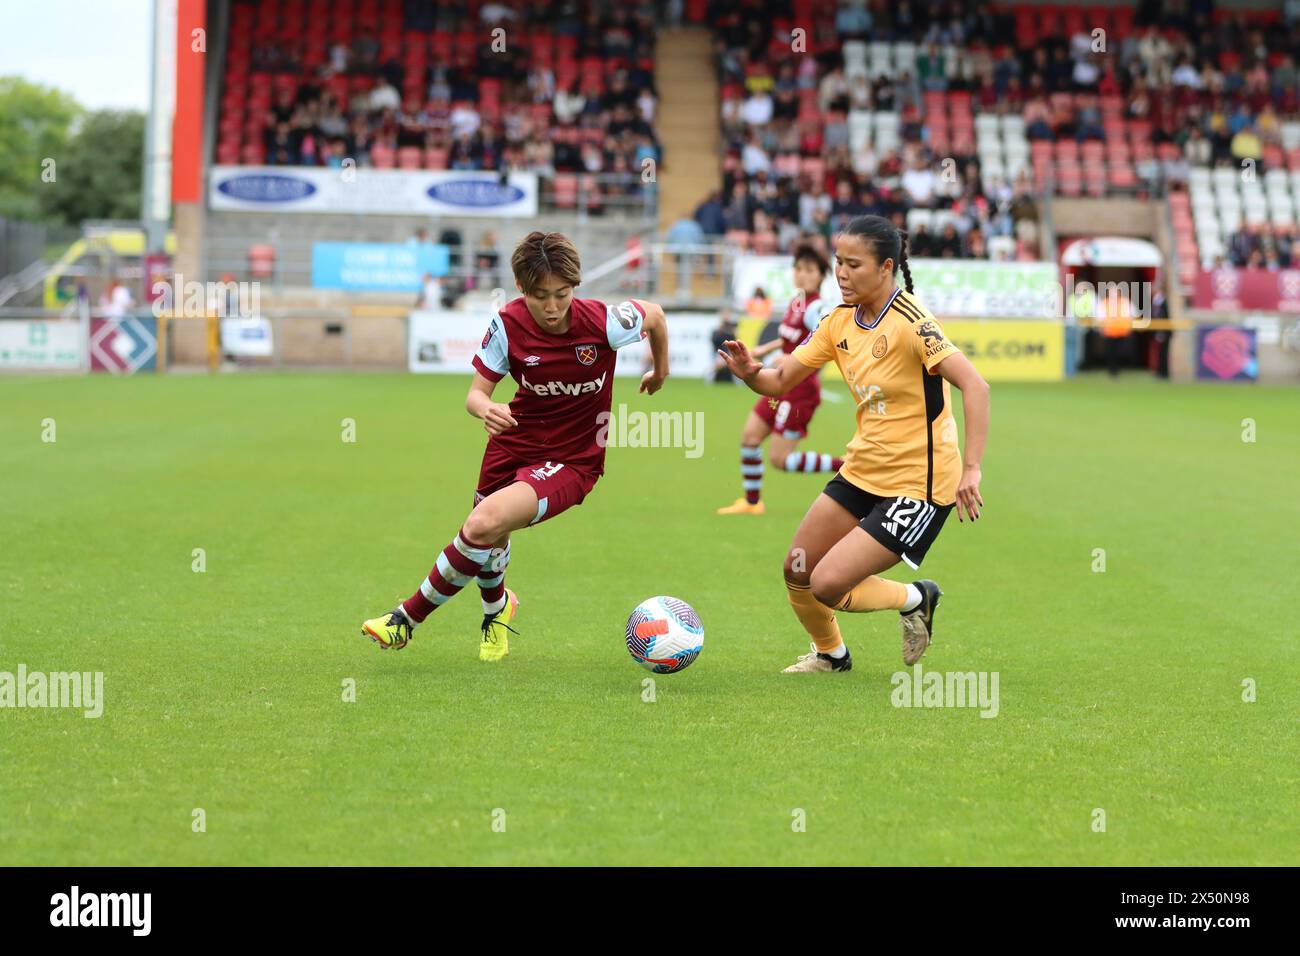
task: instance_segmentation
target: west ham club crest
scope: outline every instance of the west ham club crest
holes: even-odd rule
[[[584,366],[590,366],[595,363],[597,356],[597,347],[594,345],[579,345],[575,347],[575,354],[578,362]]]

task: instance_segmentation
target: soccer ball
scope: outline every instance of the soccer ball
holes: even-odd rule
[[[702,649],[704,632],[699,616],[689,604],[674,597],[656,596],[647,599],[637,606],[628,619],[626,630],[626,641],[629,652],[636,662],[647,669],[660,674],[672,673],[685,669],[696,659]]]

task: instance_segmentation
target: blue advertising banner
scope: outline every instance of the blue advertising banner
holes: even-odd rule
[[[1256,330],[1235,326],[1202,326],[1197,328],[1197,366],[1196,375],[1198,379],[1225,381],[1256,381],[1258,373]]]
[[[460,170],[392,170],[279,167],[214,166],[211,171],[208,199],[210,208],[234,211],[338,214],[347,213],[376,213],[425,217],[458,216],[505,218],[528,218],[538,215],[538,177],[537,173]]]
[[[391,244],[375,243],[318,242],[313,245],[312,262],[312,285],[316,288],[356,291],[400,291],[416,293],[421,289],[425,272],[440,277],[449,271],[449,251],[448,246],[424,243]]]

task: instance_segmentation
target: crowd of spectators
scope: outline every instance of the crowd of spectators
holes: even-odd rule
[[[611,5],[575,0],[536,5],[512,0],[481,5],[476,23],[456,5],[406,4],[398,48],[385,57],[377,34],[358,25],[348,42],[336,39],[314,63],[305,61],[301,46],[276,34],[253,41],[247,54],[253,76],[274,77],[274,88],[260,128],[263,163],[274,165],[339,167],[349,158],[361,166],[407,166],[407,154],[416,168],[527,171],[542,173],[639,173],[646,159],[661,160],[654,124],[658,101],[653,68],[656,38],[653,4]],[[475,38],[471,49],[444,56],[428,52],[434,29]],[[540,43],[555,45],[545,58],[536,54]]]
[[[1227,246],[1226,262],[1238,268],[1275,270],[1300,267],[1300,243],[1295,225],[1284,226],[1265,223],[1252,226],[1242,222],[1238,230],[1230,236]],[[1216,262],[1215,267],[1221,267],[1225,262]]]
[[[1281,120],[1298,112],[1296,59],[1300,58],[1300,27],[1295,19],[1262,20],[1244,13],[1215,17],[1209,0],[1164,3],[1148,0],[1126,8],[1016,8],[966,0],[891,3],[845,0],[825,8],[797,3],[794,16],[773,5],[716,3],[711,10],[715,59],[722,90],[723,190],[699,207],[697,219],[706,233],[728,233],[753,249],[785,251],[809,235],[830,236],[845,218],[865,211],[887,215],[902,227],[911,209],[945,211],[942,227],[912,229],[914,254],[977,258],[1007,248],[994,237],[1015,237],[1016,258],[1036,257],[1034,183],[1030,176],[983,176],[973,137],[933,145],[926,109],[926,94],[968,93],[973,112],[1020,115],[1028,140],[1103,140],[1117,126],[1106,121],[1106,107],[1150,130],[1152,183],[1184,180],[1188,166],[1256,161],[1263,168],[1285,162]],[[844,43],[851,40],[911,45],[915,62],[899,64],[892,77],[845,70]],[[1291,235],[1257,228],[1234,244],[1233,259],[1286,262],[1290,255]],[[897,136],[850,149],[849,113],[859,111],[897,113]]]

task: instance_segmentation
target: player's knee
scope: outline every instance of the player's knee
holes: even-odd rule
[[[783,569],[784,579],[789,584],[801,587],[806,587],[810,586],[811,571],[804,566],[802,551],[798,549],[793,549],[786,556]]]
[[[484,502],[477,507],[471,512],[464,525],[464,533],[469,539],[478,544],[491,544],[503,537],[508,531],[496,508]]]
[[[829,607],[835,607],[843,597],[845,592],[841,584],[835,581],[829,573],[815,569],[810,576],[810,585],[813,596],[821,603]]]
[[[785,453],[779,453],[775,450],[769,450],[769,461],[772,467],[778,470],[787,470],[789,455]]]

